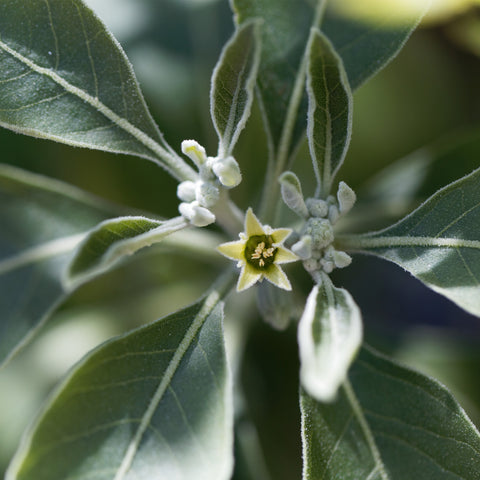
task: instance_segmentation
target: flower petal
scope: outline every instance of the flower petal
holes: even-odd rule
[[[235,241],[224,243],[218,246],[217,249],[220,253],[227,257],[231,259],[238,260],[244,260],[244,256],[245,242],[244,240],[238,240],[240,241]]]
[[[292,230],[287,228],[278,228],[280,229],[275,229],[271,232],[271,236],[273,241],[273,243],[278,244],[283,242],[292,232]]]
[[[245,231],[247,238],[258,235],[265,235],[265,231],[262,225],[256,216],[253,212],[251,208],[249,208],[246,213],[245,222]]]
[[[292,288],[290,282],[287,277],[283,270],[277,264],[273,264],[265,271],[264,276],[273,284],[280,288],[287,290],[291,290]]]
[[[262,273],[258,271],[248,263],[243,266],[237,284],[237,291],[239,292],[247,289],[253,285],[262,277]]]
[[[280,264],[292,262],[299,260],[299,257],[289,250],[285,248],[280,246],[281,247],[277,247],[277,250],[275,254],[275,258],[274,263],[276,264]]]

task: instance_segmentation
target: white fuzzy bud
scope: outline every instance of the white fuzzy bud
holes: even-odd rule
[[[352,261],[352,259],[346,252],[340,251],[334,251],[332,257],[333,255],[333,261],[336,267],[339,268],[344,268],[350,265]]]
[[[242,177],[239,166],[237,162],[233,157],[230,156],[224,159],[217,159],[213,162],[212,166],[212,170],[219,180],[222,185],[228,188],[232,188],[238,185],[241,181]]]
[[[185,181],[180,183],[177,187],[177,197],[181,200],[185,202],[193,202],[196,198],[196,183],[191,181]]]
[[[344,214],[351,210],[354,205],[356,201],[356,194],[345,182],[341,181],[338,187],[337,196],[339,207],[340,214]]]
[[[218,202],[220,194],[219,189],[214,185],[210,183],[206,182],[198,182],[196,186],[195,198],[201,206],[208,207],[212,207]]]
[[[199,144],[194,140],[183,140],[181,146],[182,152],[192,160],[196,165],[199,169],[207,160],[206,153],[204,147]]]
[[[195,201],[190,203],[181,203],[179,206],[179,211],[181,215],[185,218],[193,225],[199,227],[203,227],[211,224],[215,222],[215,215],[211,211],[204,207],[197,204],[199,203]]]
[[[310,198],[306,200],[306,205],[311,216],[316,217],[321,217],[319,218],[327,217],[329,209],[328,203],[324,200],[314,198]]]
[[[332,225],[336,223],[340,217],[340,215],[339,208],[335,205],[330,205],[328,211],[328,218],[330,222]]]
[[[312,255],[312,239],[310,235],[305,235],[297,242],[291,247],[291,251],[297,255],[300,259],[304,260],[309,259]]]
[[[309,214],[307,207],[304,200],[300,181],[296,175],[292,172],[285,172],[278,178],[281,186],[281,193],[284,203],[293,211],[302,218],[308,218]]]
[[[302,234],[311,236],[313,243],[315,249],[320,249],[324,248],[328,246],[333,242],[334,238],[334,234],[332,226],[329,220],[325,219],[317,218],[313,217],[308,220]]]

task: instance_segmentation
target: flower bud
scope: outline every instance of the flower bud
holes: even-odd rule
[[[311,216],[320,218],[327,217],[329,207],[328,203],[324,200],[314,198],[310,198],[306,200],[306,205]]]
[[[228,188],[232,188],[238,185],[241,181],[242,177],[239,166],[237,162],[233,157],[230,156],[224,159],[217,159],[213,162],[212,167],[213,172],[217,176],[219,180],[222,185]]]
[[[310,235],[305,235],[291,247],[291,251],[297,255],[300,259],[304,260],[309,259],[312,255],[312,239]]]
[[[199,227],[203,227],[215,222],[215,215],[211,211],[204,207],[197,204],[199,203],[195,201],[190,203],[181,203],[179,206],[179,211],[182,216],[188,220],[193,225]]]
[[[206,153],[204,147],[199,144],[194,140],[183,140],[181,146],[182,152],[192,160],[199,169],[207,160]]]
[[[181,200],[185,202],[193,202],[196,198],[196,186],[195,182],[189,181],[185,181],[180,183],[177,187],[177,197]]]
[[[333,261],[336,267],[339,268],[344,268],[350,265],[352,261],[352,259],[346,252],[340,251],[334,251],[332,257],[333,255]]]
[[[283,200],[288,207],[298,215],[303,218],[308,218],[309,213],[305,204],[301,187],[301,184],[297,176],[292,172],[285,172],[280,176],[279,180],[281,187],[281,192]]]
[[[344,214],[351,210],[354,205],[356,201],[356,194],[345,182],[341,181],[338,187],[337,196],[339,207],[340,214]]]

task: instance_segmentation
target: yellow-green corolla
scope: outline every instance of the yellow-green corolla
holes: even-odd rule
[[[285,290],[291,290],[291,284],[280,265],[298,260],[298,257],[289,250],[281,245],[293,230],[285,228],[273,229],[267,225],[262,225],[253,212],[251,208],[248,208],[245,219],[245,231],[239,234],[240,240],[222,244],[217,247],[220,253],[229,258],[238,261],[237,266],[241,268],[240,276],[237,285],[237,291],[242,291],[246,289],[265,278],[273,284]]]

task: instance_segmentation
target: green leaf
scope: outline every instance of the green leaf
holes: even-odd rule
[[[301,363],[300,374],[302,386],[310,395],[319,401],[329,402],[334,400],[339,388],[346,378],[348,370],[362,342],[362,320],[360,311],[348,291],[334,287],[328,275],[324,274],[320,285],[316,285],[312,290],[307,300],[306,305],[298,326],[298,335],[299,351]]]
[[[393,59],[402,48],[428,8],[429,0],[417,0],[411,14],[400,19],[399,13],[393,5],[391,9],[382,8],[382,16],[377,12],[368,19],[355,19],[353,15],[347,16],[336,10],[334,0],[330,2],[331,8],[327,11],[322,26],[322,31],[332,42],[337,52],[343,60],[351,88],[355,90],[373,76]]]
[[[73,145],[141,156],[162,166],[179,179],[194,178],[194,172],[165,142],[147,109],[131,66],[122,49],[98,18],[80,0],[64,1],[8,0],[0,3],[0,125],[21,133],[50,139]]]
[[[400,50],[417,24],[421,15],[407,20],[400,25],[389,22],[392,18],[378,19],[369,23],[348,19],[328,9],[322,22],[323,9],[334,2],[319,0],[231,0],[236,16],[236,22],[240,24],[248,19],[259,18],[264,20],[262,31],[262,57],[258,78],[258,86],[267,129],[270,137],[271,146],[277,154],[279,148],[289,154],[301,138],[305,129],[305,120],[307,116],[307,102],[304,93],[305,69],[304,56],[311,28],[321,26],[321,30],[331,41],[343,61],[351,88],[355,89],[387,64]]]
[[[308,100],[308,114],[307,133],[311,155],[318,186],[317,195],[325,198],[329,195],[334,178],[343,162],[348,149],[351,135],[353,99],[341,58],[337,55],[330,41],[319,31],[313,28],[308,50],[307,84]]]
[[[345,248],[352,251],[359,251],[376,255],[396,263],[410,272],[431,288],[447,297],[472,314],[480,316],[480,223],[480,169],[440,190],[412,213],[392,226],[380,231],[361,235],[339,236],[339,248]]]
[[[123,217],[106,220],[94,228],[85,238],[77,249],[68,272],[67,284],[71,286],[84,282],[89,278],[107,270],[117,263],[121,258],[134,253],[140,249],[161,241],[170,234],[187,227],[187,222],[181,217],[165,221],[157,220],[136,216],[134,217]]]
[[[351,369],[350,380],[345,383],[335,404],[322,404],[301,391],[302,431],[304,450],[304,480],[335,480],[341,478],[347,480],[392,480],[396,479],[449,480],[477,480],[480,469],[480,435],[463,410],[446,388],[434,380],[403,367],[369,349],[363,349],[358,359]]]
[[[262,57],[258,77],[258,87],[267,130],[273,151],[278,151],[287,119],[291,116],[293,131],[292,138],[288,139],[287,151],[298,142],[305,129],[306,107],[305,100],[299,113],[298,104],[303,96],[305,73],[301,65],[311,26],[314,24],[314,9],[311,2],[304,0],[295,1],[289,0],[233,0],[232,2],[238,25],[250,19],[258,18],[263,19],[264,23],[262,30]],[[297,98],[293,101],[297,105],[290,106],[292,96]]]
[[[61,282],[61,278],[73,256],[73,252],[89,229],[113,213],[114,209],[97,199],[63,183],[32,174],[6,165],[0,165],[0,304],[2,308],[0,319],[0,364],[11,357],[38,329],[66,296],[67,292]]]
[[[34,425],[25,437],[6,475],[6,480],[63,480],[68,478],[106,480],[169,478],[173,479],[230,479],[233,461],[233,414],[231,382],[225,356],[222,326],[223,311],[219,292],[214,291],[204,300],[154,323],[107,342],[85,357],[73,370],[54,394]]]
[[[223,158],[231,155],[240,133],[249,117],[254,95],[254,90],[260,58],[260,37],[258,21],[249,21],[239,26],[232,39],[227,43],[213,72],[211,94],[211,113],[213,122],[219,138],[219,156]]]

